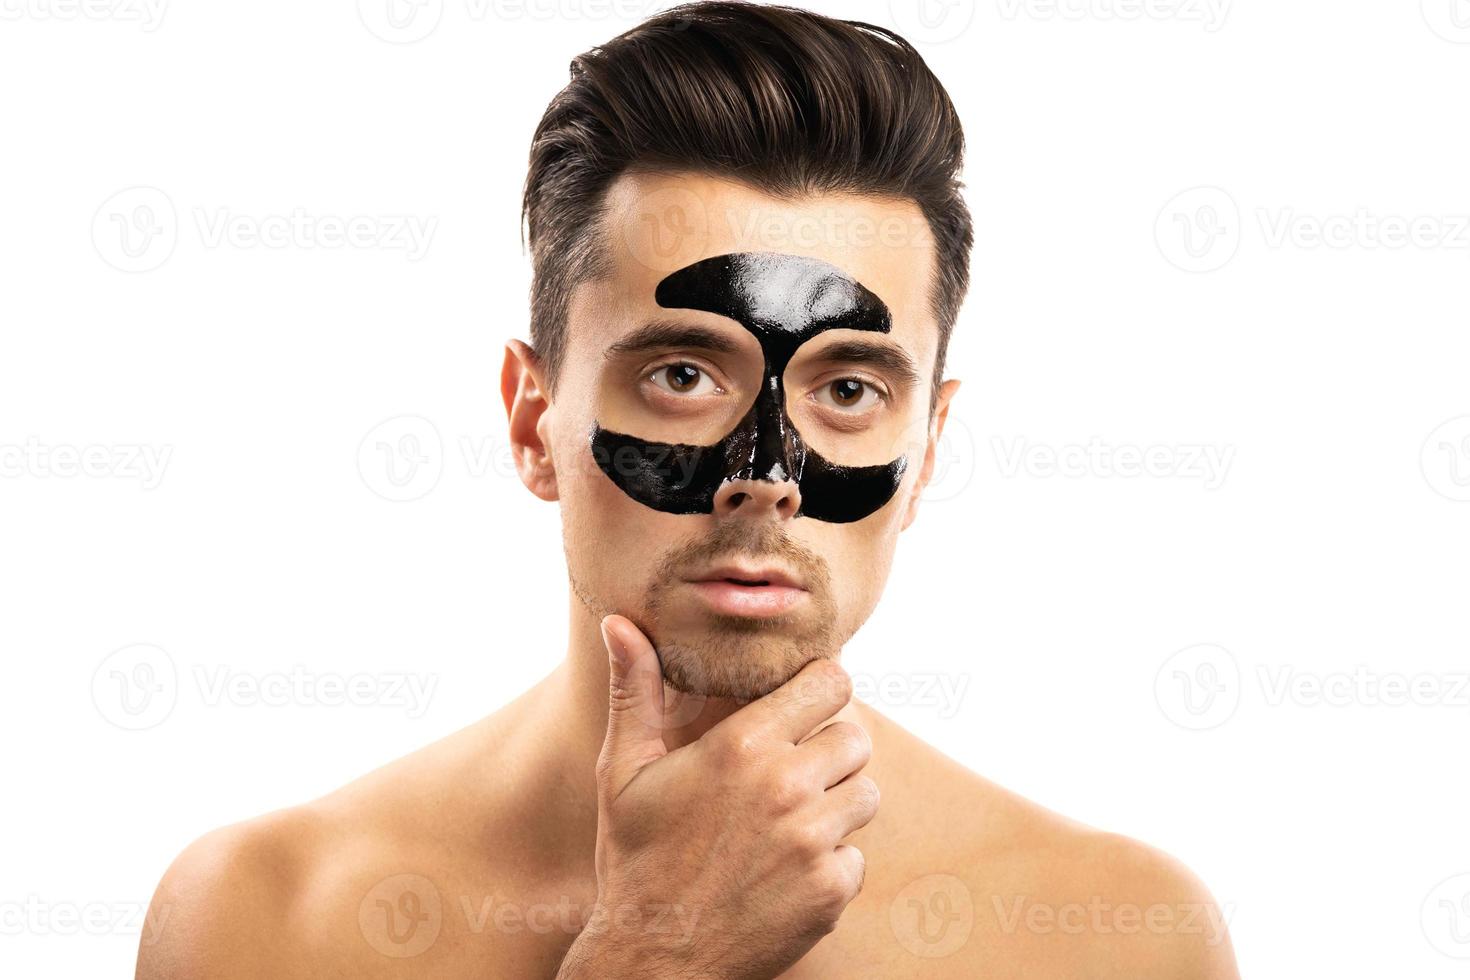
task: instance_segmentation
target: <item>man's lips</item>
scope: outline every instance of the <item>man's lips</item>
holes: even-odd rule
[[[727,615],[751,617],[775,616],[786,612],[809,597],[798,576],[776,566],[738,565],[732,564],[719,566],[689,579],[689,584],[714,611]]]

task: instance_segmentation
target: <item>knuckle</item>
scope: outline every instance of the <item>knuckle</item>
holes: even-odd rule
[[[819,909],[817,917],[817,931],[822,935],[831,934],[837,927],[844,907],[837,907],[829,908],[824,906]]]
[[[866,775],[856,777],[853,783],[852,790],[854,803],[859,812],[870,814],[876,813],[881,801],[881,792],[876,782]]]
[[[626,706],[636,697],[636,690],[627,677],[623,676],[614,676],[610,678],[609,689],[609,701],[615,709]]]
[[[819,694],[844,703],[851,698],[853,687],[851,678],[846,670],[835,660],[823,658],[812,663],[813,680],[818,686]]]
[[[797,774],[789,771],[778,771],[768,780],[765,790],[765,797],[777,812],[790,812],[796,810],[805,802],[809,791]]]
[[[763,749],[763,743],[758,733],[750,731],[743,731],[734,739],[731,747],[734,759],[745,764],[752,763],[762,755]]]
[[[792,692],[795,700],[800,704],[813,705],[835,702],[845,703],[850,698],[852,683],[846,671],[834,660],[827,658],[818,658],[806,664],[799,673],[793,684]]]
[[[866,758],[871,755],[871,738],[863,727],[857,724],[845,720],[832,723],[833,736],[841,745],[859,757]]]
[[[866,877],[866,859],[862,852],[849,844],[845,850],[848,856],[848,860],[842,867],[841,877],[844,883],[845,891],[848,902],[862,890]]]
[[[852,898],[852,894],[844,875],[833,871],[822,874],[816,884],[814,900],[814,906],[823,922],[829,924],[828,929],[834,928],[838,920]]]
[[[793,827],[790,832],[789,841],[794,851],[804,856],[817,857],[832,850],[833,843],[825,832],[816,824],[804,822]]]
[[[761,742],[756,733],[745,730],[736,730],[716,743],[716,754],[720,763],[732,767],[741,767],[749,764],[761,754]]]

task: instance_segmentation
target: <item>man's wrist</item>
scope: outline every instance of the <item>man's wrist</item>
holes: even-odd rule
[[[563,959],[556,980],[716,980],[715,975],[697,972],[689,964],[677,962],[661,951],[636,943],[615,941],[604,934],[583,932],[572,944]]]
[[[557,975],[557,980],[619,980],[646,977],[661,979],[659,975],[650,971],[647,959],[638,949],[627,949],[625,944],[610,943],[605,936],[595,936],[584,932],[573,943],[564,957]]]

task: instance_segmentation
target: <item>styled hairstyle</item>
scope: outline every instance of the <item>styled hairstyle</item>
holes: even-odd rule
[[[601,224],[606,191],[618,175],[633,169],[683,170],[738,179],[777,197],[841,192],[909,198],[916,203],[926,219],[937,252],[931,303],[940,328],[933,387],[942,380],[946,348],[967,284],[972,224],[957,181],[963,155],[962,126],[947,93],[910,43],[887,29],[790,8],[727,0],[709,0],[674,7],[571,61],[569,84],[552,100],[534,133],[522,209],[533,263],[531,342],[553,388],[564,356],[570,295],[576,285],[603,272]]]

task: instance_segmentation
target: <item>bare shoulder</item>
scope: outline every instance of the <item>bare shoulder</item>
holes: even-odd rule
[[[1121,834],[1102,831],[1069,819],[981,777],[879,716],[872,722],[893,757],[880,784],[885,796],[872,847],[885,853],[890,870],[878,872],[876,904],[900,945],[913,955],[950,964],[956,975],[1092,977],[1165,978],[1172,980],[1235,980],[1238,976],[1224,912],[1199,877],[1174,856]],[[869,876],[877,870],[870,854]]]
[[[166,871],[153,897],[149,915],[162,926],[140,947],[137,974],[140,980],[182,976],[247,977],[292,974],[288,967],[299,930],[293,919],[299,912],[298,898],[309,890],[318,841],[326,829],[307,807],[273,813],[209,832],[186,847]]]
[[[987,895],[994,924],[1000,931],[1024,932],[1055,945],[1068,943],[1094,961],[1110,963],[1108,976],[1208,980],[1237,980],[1238,975],[1228,930],[1228,915],[1198,876],[1181,861],[1159,849],[1129,837],[1038,817],[1027,849],[1017,852],[1009,889]]]
[[[463,956],[514,964],[538,952],[513,948],[519,935],[492,928],[503,895],[512,894],[525,875],[499,856],[528,853],[534,842],[524,839],[538,824],[526,819],[517,793],[498,793],[491,771],[509,781],[514,764],[500,737],[505,722],[492,717],[395,761],[315,801],[214,830],[190,844],[171,864],[157,888],[150,911],[160,925],[139,948],[138,980],[185,977],[270,978],[401,975],[406,964],[420,971],[443,969]]]

